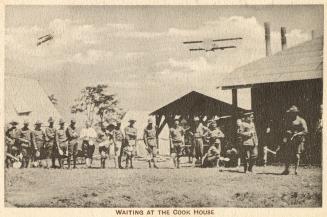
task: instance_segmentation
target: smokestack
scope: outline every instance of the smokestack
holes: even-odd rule
[[[313,40],[315,37],[315,33],[313,29],[311,32],[311,39]]]
[[[266,51],[266,56],[270,56],[271,54],[271,49],[270,34],[270,23],[266,22],[264,23],[265,35]]]
[[[281,27],[281,40],[282,50],[285,50],[287,47],[286,31],[286,28],[285,27]]]

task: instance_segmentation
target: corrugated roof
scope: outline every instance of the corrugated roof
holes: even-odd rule
[[[323,70],[323,37],[319,37],[279,52],[271,56],[265,57],[236,69],[230,73],[219,83],[218,87],[228,88],[246,86],[250,86],[254,84],[300,80],[317,79],[322,78]]]
[[[217,115],[221,116],[234,114],[232,113],[237,112],[242,112],[246,111],[246,110],[232,105],[228,103],[219,100],[194,91],[189,93],[170,103],[151,113],[151,115],[163,115],[167,116],[172,115]]]
[[[21,122],[25,119],[27,119],[32,122],[40,120],[44,123],[46,123],[49,117],[52,116],[57,120],[62,117],[49,99],[46,93],[40,85],[38,81],[31,79],[22,78],[16,77],[5,76],[5,121],[15,120]]]

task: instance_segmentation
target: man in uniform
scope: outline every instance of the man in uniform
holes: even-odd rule
[[[80,137],[83,141],[82,142],[82,150],[84,154],[87,168],[91,168],[93,158],[93,154],[95,149],[94,142],[95,141],[97,137],[97,133],[96,132],[89,121],[86,121],[85,125],[86,127],[82,129],[80,133]]]
[[[106,130],[107,132],[108,123],[106,122],[104,122],[96,140],[98,143],[99,150],[100,156],[100,160],[101,168],[105,168],[105,162],[108,157],[109,151],[109,138],[107,137]]]
[[[35,151],[34,154],[36,166],[40,166],[41,164],[41,160],[45,159],[44,158],[45,137],[45,134],[41,128],[42,123],[41,122],[37,120],[35,123],[35,128],[33,132],[32,133],[32,139],[33,147]],[[43,165],[44,166],[45,166],[44,162]]]
[[[124,151],[126,155],[126,168],[128,168],[128,164],[130,164],[130,168],[133,168],[133,163],[132,165],[134,155],[135,155],[136,150],[137,136],[137,130],[134,126],[134,125],[136,121],[132,119],[130,120],[129,121],[129,126],[128,126],[124,129],[125,133],[125,135],[126,147],[124,147]]]
[[[239,135],[242,141],[242,155],[244,163],[244,173],[249,172],[253,172],[253,167],[255,164],[256,159],[258,154],[257,145],[258,147],[258,140],[255,127],[253,121],[254,115],[253,117],[253,112],[249,112],[244,114],[245,118],[241,125],[238,130],[238,137]]]
[[[59,164],[60,168],[64,168],[64,158],[67,157],[68,148],[67,139],[65,128],[65,123],[63,119],[60,119],[59,122],[59,129],[56,130],[56,134],[55,141],[56,141],[59,154],[58,156],[59,162]]]
[[[221,139],[225,137],[225,136],[221,130],[217,126],[217,124],[215,120],[213,120],[209,122],[209,129],[208,133],[209,141],[211,151],[215,152],[215,156],[217,156],[216,165],[217,168],[219,168],[219,161],[221,150]],[[214,148],[212,147],[215,147],[215,150],[213,150]]]
[[[175,118],[173,127],[171,129],[170,127],[169,139],[170,137],[171,151],[173,160],[175,168],[179,168],[180,166],[180,158],[182,155],[182,150],[184,143],[183,145],[184,140],[184,136],[185,132],[183,128],[179,125],[179,121],[178,118]]]
[[[5,141],[6,149],[7,153],[8,153],[14,156],[14,157],[18,157],[19,153],[18,134],[19,133],[17,128],[18,122],[14,121],[12,121],[8,124],[10,125],[6,131],[5,134]],[[13,160],[11,158],[7,157],[6,158],[6,167],[8,168],[12,166],[12,164]]]
[[[123,133],[121,129],[121,122],[119,121],[117,121],[116,126],[114,133],[114,138],[115,152],[115,156],[116,166],[117,164],[120,169],[124,168],[121,165],[122,151],[122,147],[124,139],[124,137]]]
[[[151,162],[153,162],[153,166],[154,168],[158,168],[156,164],[157,145],[157,130],[155,126],[154,127],[152,118],[149,118],[148,123],[148,124],[144,130],[143,138],[149,157],[148,161],[149,165],[149,169],[150,168],[152,167]]]
[[[22,168],[27,168],[29,165],[30,161],[34,160],[32,158],[32,157],[34,154],[32,147],[32,142],[31,138],[32,132],[29,128],[29,123],[26,119],[23,124],[23,126],[19,131],[18,136],[19,134],[18,139],[20,146],[20,152],[22,155]]]
[[[78,151],[78,139],[79,137],[76,128],[76,120],[74,119],[72,119],[70,124],[67,128],[66,130],[66,134],[68,142],[68,154],[67,158],[68,168],[69,170],[71,162],[71,157],[73,157],[73,168],[76,168],[76,163]]]
[[[200,121],[199,117],[194,117],[194,125],[192,129],[193,139],[194,142],[193,147],[193,155],[197,161],[198,160],[201,161],[203,156],[203,143],[204,137],[206,137],[208,132],[208,128],[203,125]]]
[[[281,173],[284,175],[288,175],[289,173],[289,167],[291,162],[295,160],[296,161],[295,168],[295,173],[297,176],[297,171],[300,161],[300,155],[303,151],[304,149],[305,137],[308,133],[307,123],[306,122],[303,118],[298,115],[299,111],[299,109],[294,105],[293,105],[286,111],[287,113],[287,118],[285,126],[285,132],[283,140],[284,146],[283,144],[284,154],[285,170]]]
[[[56,157],[58,154],[57,146],[55,140],[56,130],[54,127],[54,121],[52,117],[51,116],[48,120],[49,125],[45,130],[45,137],[46,141],[44,151],[47,167],[50,167],[50,159],[52,163],[51,165],[51,168],[55,168],[56,167],[55,164]]]

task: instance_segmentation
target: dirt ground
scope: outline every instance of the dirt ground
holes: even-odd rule
[[[140,160],[134,163],[135,169],[128,169],[120,170],[111,168],[105,169],[98,169],[99,162],[95,162],[95,168],[89,169],[78,168],[73,170],[47,169],[11,169],[5,171],[5,206],[28,207],[320,207],[322,203],[322,168],[300,168],[299,175],[293,175],[283,176],[279,175],[283,168],[275,166],[261,167],[256,167],[256,174],[243,174],[241,168],[223,168],[221,172],[214,168],[207,169],[201,168],[192,168],[186,162],[181,169],[172,169],[172,163],[168,160],[159,163],[160,169],[147,169],[147,162]]]

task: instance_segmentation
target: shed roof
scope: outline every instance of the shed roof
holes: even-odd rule
[[[219,87],[228,88],[232,88],[245,86],[251,86],[255,84],[278,82],[283,82],[297,80],[317,79],[322,78],[323,70],[323,37],[319,37],[284,50],[277,53],[271,56],[265,57],[253,62],[240,67],[230,73],[220,82]]]
[[[242,112],[246,111],[246,110],[232,105],[228,103],[219,100],[205,95],[195,91],[189,93],[166,105],[155,111],[150,114],[153,115],[184,115],[217,115],[219,116],[230,115],[236,112]]]

